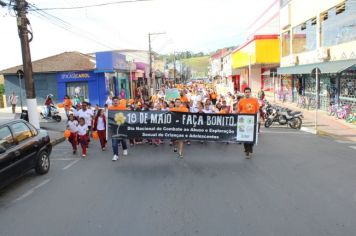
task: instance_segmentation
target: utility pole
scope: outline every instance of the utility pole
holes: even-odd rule
[[[158,33],[150,33],[148,34],[149,46],[149,78],[148,85],[150,89],[149,95],[153,95],[151,93],[151,89],[156,87],[156,83],[154,74],[152,66],[152,55],[151,36],[156,35],[166,34],[164,33],[166,32],[160,32]]]
[[[174,72],[173,70],[174,76],[173,75],[174,78],[174,84],[176,84],[176,59],[175,52],[173,52],[174,60]]]
[[[32,40],[33,37],[32,32],[29,31],[27,27],[30,23],[26,16],[27,12],[28,4],[25,0],[16,0],[16,4],[14,9],[17,13],[17,25],[20,39],[21,43],[22,54],[24,74],[27,103],[28,114],[29,122],[37,128],[40,128],[39,123],[39,117],[37,111],[37,104],[33,79],[33,73],[31,57],[29,44]],[[30,34],[31,35],[31,39],[27,36]]]
[[[151,40],[151,33],[148,34],[149,42],[149,73],[148,86],[150,90],[149,92],[149,96],[153,95],[151,93],[151,88],[152,72],[152,55]]]

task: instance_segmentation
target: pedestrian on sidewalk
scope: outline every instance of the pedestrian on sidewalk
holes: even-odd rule
[[[69,120],[69,113],[72,108],[72,102],[69,96],[67,95],[65,95],[64,98],[63,105],[67,119]]]
[[[15,112],[16,107],[17,103],[17,96],[14,91],[13,92],[9,97],[9,103],[11,104],[12,110],[13,115]]]
[[[257,114],[259,110],[259,104],[257,99],[252,97],[251,96],[251,88],[247,87],[246,87],[244,91],[245,97],[240,100],[238,104],[237,111],[238,113],[249,114]],[[246,158],[249,159],[252,157],[249,155],[253,153],[253,143],[244,143],[244,151],[246,155]]]
[[[88,127],[84,118],[82,117],[79,118],[78,133],[78,140],[81,146],[82,150],[82,157],[86,157],[87,153],[88,140],[88,136],[87,131],[88,133]]]
[[[78,122],[75,118],[73,114],[69,114],[69,119],[67,123],[67,128],[71,133],[69,138],[68,139],[72,146],[73,154],[76,154],[77,150],[78,140]]]
[[[99,109],[96,116],[94,120],[93,129],[94,132],[95,130],[98,134],[101,146],[102,151],[104,151],[106,147],[107,142],[106,137],[106,117],[103,109]]]

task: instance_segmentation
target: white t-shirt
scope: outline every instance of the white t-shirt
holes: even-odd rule
[[[78,125],[78,134],[81,135],[85,135],[87,133],[88,127],[85,123],[84,125]]]
[[[102,117],[98,117],[97,126],[97,130],[101,130],[99,131],[105,130],[105,125],[104,121]]]
[[[74,133],[78,132],[78,121],[76,120],[72,120],[74,121],[69,120],[68,123],[68,127],[69,125],[70,132]]]
[[[85,122],[87,126],[91,126],[93,113],[91,109],[88,109],[84,111],[85,110],[81,109],[78,112],[78,117],[81,118],[81,117],[85,119]]]
[[[106,104],[109,106],[113,105],[112,104],[112,99],[109,98],[106,100]]]

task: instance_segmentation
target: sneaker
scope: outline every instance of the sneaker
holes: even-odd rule
[[[128,155],[128,150],[123,150],[123,155],[126,156]]]
[[[86,157],[86,154],[82,154],[82,157]]]
[[[169,143],[170,146],[173,146],[173,142],[171,140]]]
[[[250,159],[252,157],[248,154],[251,154],[249,152],[245,152],[246,158],[246,159]]]
[[[187,141],[187,145],[191,145],[191,142],[189,141]]]
[[[78,150],[73,150],[73,154],[75,155],[77,151]]]
[[[174,148],[174,152],[177,152],[177,148]]]
[[[183,159],[183,154],[181,152],[178,156],[179,159]]]
[[[104,148],[103,146],[102,151],[105,151],[105,147]]]
[[[119,159],[118,155],[114,155],[112,159],[112,161],[117,161]]]

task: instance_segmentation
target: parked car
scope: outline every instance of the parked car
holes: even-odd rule
[[[52,149],[52,147],[49,136],[46,130],[37,129],[25,120],[13,120],[15,121],[4,122],[0,122],[0,189],[14,180],[20,177],[30,170],[34,168],[37,174],[45,174],[49,171],[50,165],[50,156]]]

